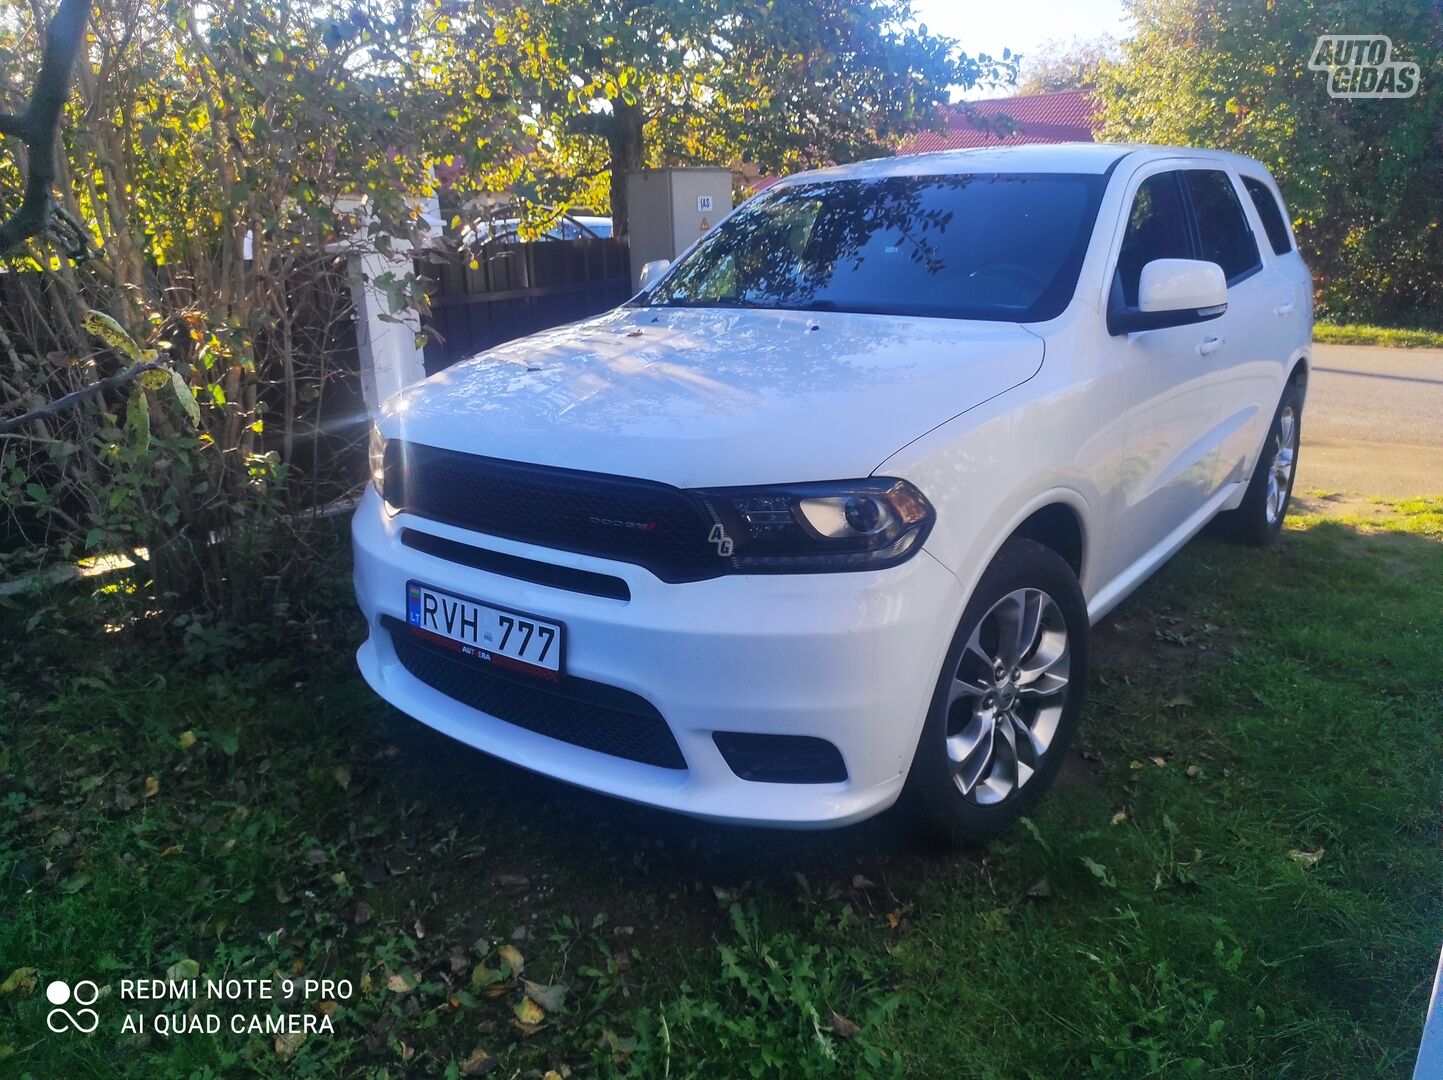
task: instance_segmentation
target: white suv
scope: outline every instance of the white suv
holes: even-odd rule
[[[475,748],[575,784],[705,818],[783,826],[841,826],[905,800],[959,836],[988,837],[1023,815],[1056,776],[1082,710],[1089,628],[1216,515],[1226,510],[1239,536],[1263,543],[1281,528],[1294,474],[1311,335],[1311,284],[1269,173],[1254,160],[1203,150],[1086,144],[903,156],[792,176],[741,206],[619,310],[485,352],[402,392],[385,407],[371,447],[374,482],[354,517],[355,585],[370,631],[357,660],[371,687],[409,715]]]

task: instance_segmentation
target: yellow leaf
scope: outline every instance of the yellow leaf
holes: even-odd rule
[[[32,967],[20,967],[13,971],[0,986],[0,995],[7,995],[20,991],[28,995],[33,992],[36,986],[36,969]]]
[[[462,1076],[480,1076],[488,1074],[495,1068],[495,1059],[479,1046],[469,1056],[459,1063],[459,1069]]]
[[[192,730],[187,730],[178,737],[177,743],[180,749],[188,749],[194,745],[196,741],[196,736]]]
[[[392,993],[403,994],[413,990],[418,983],[416,976],[410,972],[399,972],[390,976],[387,982],[387,987]]]
[[[148,776],[145,781],[143,791],[143,798],[149,798],[153,797],[159,792],[159,780],[154,776]]]
[[[499,951],[499,956],[513,975],[520,975],[524,969],[524,958],[520,951],[513,945],[505,945]]]
[[[544,1010],[528,997],[516,1005],[514,1011],[517,1020],[524,1025],[535,1026],[544,1022],[546,1014]]]

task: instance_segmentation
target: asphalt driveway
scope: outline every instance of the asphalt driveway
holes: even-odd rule
[[[1394,498],[1443,493],[1443,350],[1316,344],[1303,424],[1303,437],[1296,488],[1300,496],[1315,491],[1357,496]]]

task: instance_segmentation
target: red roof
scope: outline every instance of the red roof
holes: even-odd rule
[[[905,154],[969,148],[1083,141],[1094,142],[1096,109],[1087,90],[1066,90],[1048,93],[968,102],[950,108],[945,132],[925,131],[904,141],[900,152]],[[1004,117],[1009,120],[1013,133],[1001,138],[978,123],[978,119],[1000,120]]]

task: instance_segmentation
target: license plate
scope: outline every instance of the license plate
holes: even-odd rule
[[[560,678],[564,645],[564,625],[457,595],[413,580],[406,585],[407,621],[413,629],[467,657],[554,680]]]

